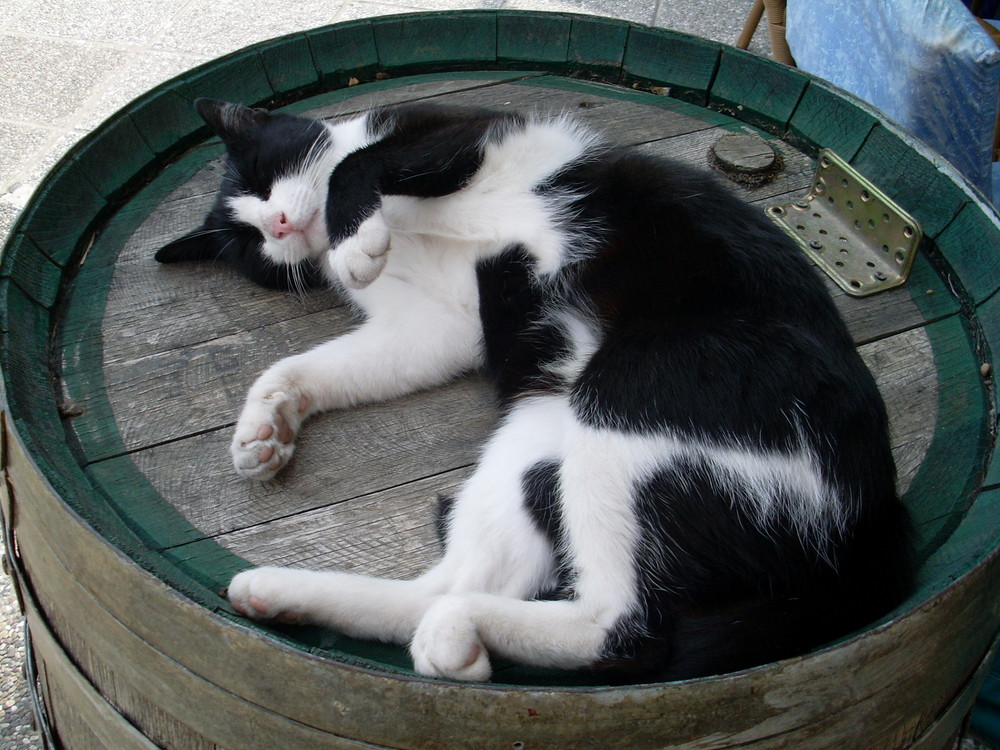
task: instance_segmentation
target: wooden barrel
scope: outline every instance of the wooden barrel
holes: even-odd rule
[[[999,624],[1000,464],[993,458],[995,405],[991,365],[1000,335],[1000,226],[994,212],[947,165],[861,104],[799,71],[701,39],[613,20],[557,14],[472,11],[381,18],[331,26],[262,43],[193,70],[131,103],[81,142],[52,170],[18,221],[0,264],[3,508],[8,554],[27,616],[45,728],[71,748],[353,748],[947,747],[971,704]],[[274,359],[331,337],[350,325],[344,306],[329,291],[297,296],[257,289],[220,266],[158,266],[151,257],[160,244],[196,226],[212,197],[221,152],[190,106],[199,95],[333,118],[375,104],[423,99],[568,111],[641,148],[702,164],[723,133],[758,133],[781,153],[783,168],[771,181],[733,188],[765,207],[807,192],[820,147],[833,149],[920,222],[926,236],[906,285],[861,300],[831,288],[888,402],[901,484],[916,523],[921,564],[918,589],[904,605],[869,628],[809,654],[734,674],[685,682],[617,687],[588,684],[570,675],[507,666],[487,685],[460,684],[417,677],[404,650],[350,640],[325,631],[253,625],[236,614],[218,593],[233,572],[261,562],[335,567],[396,576],[413,575],[438,554],[432,526],[433,498],[460,483],[495,415],[484,387],[475,377],[395,402],[318,417],[307,425],[295,462],[276,481],[256,486],[234,476],[225,447],[244,392],[257,373]]]

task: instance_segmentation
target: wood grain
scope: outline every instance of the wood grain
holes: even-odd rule
[[[367,742],[402,748],[522,742],[541,747],[662,747],[715,748],[750,745],[756,747],[903,746],[927,729],[951,697],[927,689],[927,684],[963,684],[969,665],[979,663],[989,642],[978,623],[997,616],[997,602],[980,594],[1000,583],[1000,559],[993,555],[909,616],[891,620],[886,626],[818,653],[734,675],[688,683],[579,690],[556,688],[525,690],[403,679],[328,662],[284,646],[281,635],[238,626],[178,595],[72,517],[56,497],[41,488],[23,508],[18,528],[26,556],[45,596],[76,616],[59,624],[79,631],[69,642],[84,642],[102,658],[100,669],[111,670],[125,687],[151,698],[207,737],[225,732],[227,745],[238,739],[256,748],[257,739],[247,737],[241,721],[264,729],[295,747],[327,747],[338,738],[364,737]],[[934,575],[963,568],[989,548],[992,532],[970,517],[951,553],[929,563]],[[15,437],[7,434],[12,469],[29,470],[26,456]],[[395,710],[370,721],[371,706],[391,703]],[[140,679],[136,664],[156,679],[150,685]],[[322,734],[302,736],[302,723],[320,730]],[[197,664],[197,675],[176,667]],[[723,701],[727,711],[714,710]]]
[[[208,538],[254,562],[344,567],[382,575],[409,576],[429,565],[437,553],[430,497],[452,490],[469,469],[496,417],[487,386],[475,377],[392,402],[317,417],[304,427],[294,461],[276,480],[259,486],[239,479],[230,468],[227,449],[230,430],[254,377],[276,360],[342,334],[357,323],[335,293],[323,290],[296,296],[261,289],[224,268],[201,264],[162,266],[151,259],[158,247],[192,227],[211,204],[221,164],[215,157],[189,181],[177,189],[131,234],[116,262],[97,344],[103,347],[104,384],[116,419],[83,421],[81,437],[105,448],[89,457],[99,461],[124,450],[159,493]],[[458,104],[567,112],[647,152],[705,168],[709,148],[724,134],[751,130],[712,113],[699,121],[689,105],[598,85],[568,86],[546,76],[519,81],[427,81],[393,90],[393,101],[429,100]],[[920,326],[924,319],[905,289],[860,301],[841,292],[830,286],[890,407],[901,488],[905,490],[918,470],[934,432],[937,399],[933,355]],[[782,153],[784,168],[772,183],[755,188],[731,186],[744,199],[764,204],[805,192],[812,178],[813,160],[771,136],[764,136]],[[327,117],[344,116],[372,103],[375,94],[366,93],[362,102],[344,98],[310,113]],[[192,560],[203,554],[195,543],[188,554],[179,548],[171,553]],[[66,361],[65,372],[72,376],[75,364]],[[88,408],[84,394],[75,401]]]
[[[977,318],[1000,283],[981,263],[995,255],[996,229],[980,215],[981,206],[906,137],[829,87],[786,70],[675,33],[592,17],[480,11],[436,14],[418,22],[361,20],[256,45],[198,69],[129,105],[45,180],[20,221],[18,235],[57,265],[36,268],[24,245],[0,265],[6,410],[0,423],[1,497],[38,642],[35,647],[58,729],[74,747],[346,747],[803,748],[940,746],[950,738],[981,673],[1000,614],[1000,555],[997,544],[1000,491],[981,482],[992,445],[992,398],[978,370],[990,351],[975,349]],[[438,553],[432,522],[435,496],[460,484],[496,417],[488,390],[475,376],[409,398],[319,417],[305,426],[296,459],[276,481],[260,485],[239,481],[228,466],[229,429],[249,380],[282,353],[347,329],[352,323],[340,300],[326,292],[298,298],[261,291],[218,266],[159,267],[151,258],[158,246],[199,224],[219,177],[217,141],[177,153],[200,126],[188,100],[199,93],[264,104],[311,96],[286,108],[335,118],[372,104],[425,99],[565,111],[609,131],[614,140],[702,165],[713,139],[756,123],[803,146],[803,154],[768,136],[785,157],[787,171],[761,192],[740,192],[763,206],[806,192],[816,148],[834,144],[923,220],[931,238],[908,287],[861,301],[834,295],[888,403],[901,485],[919,516],[922,561],[917,592],[884,621],[816,652],[738,673],[689,682],[609,687],[584,676],[498,665],[493,685],[458,684],[415,677],[405,651],[310,629],[270,628],[238,617],[218,591],[232,573],[256,561],[413,576]],[[736,119],[673,98],[539,74],[539,69],[629,84],[732,110]],[[510,69],[375,80],[379,73],[473,64]],[[51,352],[62,358],[66,401],[53,408]],[[158,174],[132,172],[151,156],[135,133],[156,153]],[[952,259],[952,273],[943,281],[926,259]],[[116,200],[146,178],[152,180],[119,211]],[[140,147],[118,156],[116,133]],[[358,75],[366,85],[344,89]]]

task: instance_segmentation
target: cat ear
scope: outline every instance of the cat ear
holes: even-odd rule
[[[163,263],[170,263],[188,261],[215,260],[218,255],[218,249],[211,239],[213,234],[204,226],[169,243],[158,250],[154,256],[157,261]]]
[[[267,110],[258,108],[252,109],[240,104],[205,98],[197,98],[194,103],[196,110],[214,132],[229,146],[236,145],[248,141],[257,129],[271,115]]]

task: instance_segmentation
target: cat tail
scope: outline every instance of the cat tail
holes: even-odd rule
[[[155,255],[155,260],[161,263],[170,263],[192,261],[216,260],[220,254],[221,248],[209,239],[208,235],[212,230],[208,226],[203,226],[169,243],[158,250]]]
[[[314,261],[307,259],[293,265],[266,262],[260,263],[258,257],[259,236],[255,230],[215,229],[209,222],[162,247],[154,255],[155,260],[164,264],[194,261],[220,262],[226,264],[256,283],[266,288],[299,292],[326,287],[327,281],[319,265]]]

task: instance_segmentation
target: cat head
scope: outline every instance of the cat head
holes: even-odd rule
[[[324,283],[318,262],[329,248],[325,211],[328,180],[333,167],[330,131],[322,122],[209,99],[197,99],[194,104],[199,114],[223,142],[226,151],[223,181],[214,204],[200,227],[161,248],[154,257],[163,264],[181,261],[222,261],[260,285],[279,289],[316,287]]]

